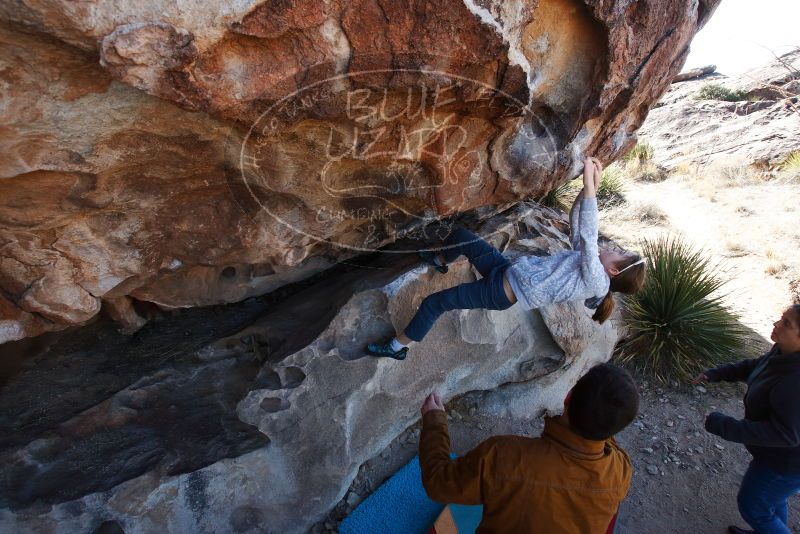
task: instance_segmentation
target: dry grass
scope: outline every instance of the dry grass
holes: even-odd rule
[[[632,172],[631,177],[634,181],[645,182],[661,182],[669,178],[669,173],[663,168],[651,162],[641,165]]]
[[[644,182],[660,182],[666,180],[669,176],[667,170],[653,162],[654,152],[653,147],[644,142],[639,142],[636,146],[627,153],[617,162],[613,164],[620,172],[624,176],[630,180]]]
[[[779,276],[787,270],[787,265],[781,262],[777,261],[770,261],[764,268],[765,273],[771,276]]]
[[[665,211],[653,202],[637,202],[627,204],[623,206],[618,206],[611,210],[608,210],[604,217],[610,221],[631,222],[636,222],[648,225],[658,225],[662,226],[668,224],[669,218]]]
[[[748,250],[738,241],[726,240],[725,244],[725,248],[727,249],[731,256],[735,257],[739,257],[748,254]]]
[[[726,185],[738,186],[762,183],[769,178],[769,174],[764,169],[757,166],[747,165],[737,165],[733,166],[723,166],[718,169],[719,177]]]
[[[639,221],[644,223],[657,224],[664,224],[668,222],[669,218],[665,211],[656,204],[654,203],[639,203],[632,206],[630,211],[633,217]]]

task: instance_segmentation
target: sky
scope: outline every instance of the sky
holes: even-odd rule
[[[788,51],[794,47],[800,47],[800,0],[723,0],[706,25],[696,36],[692,42],[690,53],[683,70],[711,64],[717,65],[717,71],[727,75],[735,75],[769,62],[773,58],[770,49],[779,55]]]

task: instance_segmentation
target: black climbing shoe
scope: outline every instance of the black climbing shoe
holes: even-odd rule
[[[409,348],[405,347],[398,351],[394,351],[391,347],[391,345],[388,341],[383,343],[370,343],[366,348],[366,352],[370,355],[376,357],[387,357],[403,361],[406,357]]]
[[[731,534],[756,534],[755,531],[751,530],[744,529],[734,526],[729,526],[728,529],[728,533]]]
[[[421,251],[417,253],[421,259],[426,263],[432,266],[439,272],[443,274],[448,272],[448,265],[440,265],[437,260],[437,254],[429,251]]]

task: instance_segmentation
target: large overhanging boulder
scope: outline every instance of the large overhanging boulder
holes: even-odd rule
[[[343,497],[361,464],[376,456],[418,419],[419,404],[427,393],[436,389],[448,400],[465,393],[485,394],[488,412],[533,419],[545,411],[559,412],[568,389],[587,368],[607,359],[618,336],[611,320],[599,326],[582,303],[561,304],[528,313],[517,305],[505,311],[470,310],[447,312],[403,362],[364,356],[363,344],[404,324],[429,292],[476,279],[477,275],[462,257],[445,276],[426,266],[400,265],[384,256],[369,265],[323,279],[286,299],[243,330],[214,339],[213,327],[222,335],[244,311],[229,306],[225,315],[196,311],[205,322],[173,327],[159,325],[142,333],[139,352],[120,335],[103,329],[85,339],[73,332],[19,373],[0,391],[0,412],[5,426],[16,430],[0,436],[0,462],[4,466],[0,497],[0,529],[4,532],[91,532],[105,522],[114,522],[128,534],[156,532],[305,532]],[[567,247],[565,215],[519,205],[482,223],[479,233],[508,254],[549,254]]]
[[[131,331],[142,324],[143,302],[169,309],[239,301],[311,275],[355,254],[381,247],[435,219],[487,205],[500,206],[535,197],[576,174],[585,152],[609,161],[633,144],[637,128],[683,64],[690,40],[716,7],[718,0],[668,0],[652,2],[554,0],[522,1],[248,1],[221,3],[154,0],[115,3],[22,0],[0,4],[0,46],[4,100],[0,114],[0,343],[92,320],[103,305]]]

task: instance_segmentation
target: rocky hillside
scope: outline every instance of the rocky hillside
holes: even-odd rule
[[[156,0],[103,4],[24,0],[0,3],[0,55],[4,104],[0,117],[0,343],[88,322],[104,308],[130,332],[144,324],[149,306],[170,309],[239,301],[305,278],[354,255],[381,247],[437,218],[489,205],[502,205],[537,196],[575,174],[586,151],[609,161],[633,145],[637,129],[683,63],[691,38],[712,13],[719,0],[671,0],[659,2],[551,0],[481,1],[244,1],[221,4]]]
[[[656,162],[669,169],[688,164],[708,164],[723,163],[727,165],[747,164],[768,168],[780,164],[793,152],[800,150],[798,135],[800,131],[800,49],[779,57],[774,62],[734,77],[716,73],[688,81],[674,83],[648,116],[647,120],[640,131],[640,138],[652,146]],[[704,90],[712,98],[702,98]]]

